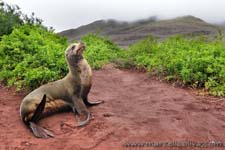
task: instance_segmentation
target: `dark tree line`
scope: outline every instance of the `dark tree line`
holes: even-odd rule
[[[19,7],[20,6],[14,5],[10,5],[0,0],[0,38],[2,35],[6,35],[10,34],[15,26],[21,25],[26,23],[31,24],[42,24],[42,20],[38,18],[36,18],[33,12],[31,16],[28,16],[22,13]]]

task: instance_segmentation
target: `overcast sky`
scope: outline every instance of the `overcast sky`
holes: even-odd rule
[[[50,27],[51,26],[58,31],[60,31],[68,29],[73,28],[90,23],[96,20],[103,19],[115,19],[123,21],[133,21],[137,19],[142,19],[150,17],[155,15],[162,19],[173,18],[178,16],[189,15],[193,15],[199,17],[208,22],[214,23],[223,22],[225,21],[225,0],[2,0],[11,4],[17,4],[21,8],[22,12],[29,15],[34,12],[36,16],[44,20],[43,24]]]

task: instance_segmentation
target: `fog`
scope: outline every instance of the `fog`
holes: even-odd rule
[[[140,19],[148,18],[151,16],[156,16],[160,19],[168,19],[180,16],[188,15],[192,15],[200,18],[208,22],[213,23],[220,23],[225,21],[225,0],[5,0],[6,3],[18,5],[21,8],[22,12],[29,15],[34,12],[36,16],[44,20],[43,24],[49,27],[52,26],[56,31],[60,31],[81,26],[92,22],[96,20],[103,19],[114,19],[122,21],[132,21]]]

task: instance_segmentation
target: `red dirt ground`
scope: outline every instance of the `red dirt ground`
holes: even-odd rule
[[[72,113],[60,113],[39,121],[42,126],[54,132],[56,138],[44,139],[36,139],[22,123],[19,116],[19,106],[24,94],[15,93],[13,89],[8,90],[4,87],[0,87],[0,150],[61,150],[63,149],[68,150],[91,149],[97,150],[148,149],[167,149],[170,147],[147,147],[146,145],[142,147],[124,147],[124,144],[128,142],[132,143],[155,142],[185,142],[189,141],[198,142],[217,142],[222,141],[225,145],[225,99],[205,96],[198,96],[190,90],[173,87],[172,85],[149,78],[146,74],[133,71],[121,70],[109,67],[94,72],[94,76],[93,87],[89,96],[91,100],[95,100],[99,99],[105,101],[105,103],[88,109],[93,113],[95,118],[86,127],[77,128],[75,118]],[[208,147],[208,149],[218,149],[218,147]],[[194,149],[192,146],[186,149]],[[219,149],[225,149],[224,147]],[[176,147],[171,148],[176,149]]]

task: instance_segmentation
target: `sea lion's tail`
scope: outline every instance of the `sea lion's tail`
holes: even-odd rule
[[[46,96],[45,93],[41,101],[37,107],[32,117],[27,123],[28,126],[36,137],[41,138],[45,138],[54,137],[54,134],[46,129],[45,129],[41,127],[36,124],[35,123],[41,118],[42,114],[42,113],[44,110],[46,102]]]

